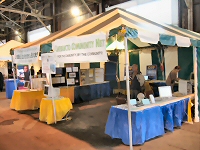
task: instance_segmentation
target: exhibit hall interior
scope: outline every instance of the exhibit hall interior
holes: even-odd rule
[[[194,0],[81,0],[0,0],[0,150],[26,149],[33,150],[136,150],[170,150],[200,150],[200,98],[198,94],[200,90],[200,20],[198,15],[200,11],[200,0]]]

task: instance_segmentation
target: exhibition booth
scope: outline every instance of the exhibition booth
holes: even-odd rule
[[[38,41],[26,44],[14,50],[14,55],[16,60],[16,55],[20,56],[18,60],[26,60],[22,57],[30,56],[30,59],[26,59],[27,61],[33,58],[38,61],[39,52],[41,51],[42,67],[43,73],[47,73],[49,88],[57,91],[57,95],[65,97],[71,100],[70,104],[61,108],[62,101],[55,97],[50,99],[46,93],[47,98],[41,97],[40,110],[40,117],[41,121],[46,121],[52,123],[61,120],[68,111],[72,108],[71,102],[78,103],[82,101],[88,101],[109,96],[116,87],[111,84],[114,78],[116,82],[116,69],[113,74],[108,74],[108,70],[113,71],[113,65],[109,64],[109,57],[106,51],[106,41],[111,37],[117,38],[115,43],[118,43],[118,37],[122,37],[120,43],[124,44],[124,55],[115,61],[119,64],[119,74],[125,74],[126,80],[126,86],[127,104],[116,106],[112,106],[109,114],[105,132],[113,138],[121,138],[124,144],[131,145],[142,144],[146,141],[159,136],[164,135],[164,128],[172,132],[174,127],[180,127],[182,122],[191,120],[190,114],[191,108],[190,103],[193,98],[195,101],[195,122],[199,121],[198,110],[198,105],[197,70],[197,49],[200,45],[199,42],[200,36],[196,33],[176,27],[156,23],[131,13],[125,11],[121,9],[114,9],[105,13],[93,17],[75,25],[65,30],[54,33]],[[188,48],[193,45],[194,67],[194,86],[195,94],[187,93],[182,93],[182,97],[173,97],[170,95],[168,99],[157,99],[153,102],[148,100],[144,100],[144,104],[140,107],[135,107],[136,101],[130,101],[129,72],[130,63],[128,50],[133,50],[133,47],[129,47],[129,42],[138,50],[144,49],[149,47],[158,48],[163,52],[166,47],[173,47],[175,46]],[[146,66],[150,66],[146,73],[150,72],[149,77],[153,77],[157,75],[154,64],[147,63]],[[88,63],[90,67],[92,63],[98,63],[98,67],[90,68],[80,68],[83,63]],[[64,64],[74,64],[71,66],[56,68],[56,62]],[[164,55],[160,54],[162,59],[159,61],[160,65],[155,67],[159,68],[164,65]],[[51,114],[49,121],[45,120],[48,116],[43,116],[42,112],[47,115]],[[47,110],[45,105],[52,105],[51,109]],[[66,110],[61,112],[57,111],[60,108]],[[41,45],[37,50],[33,48]],[[46,94],[44,85],[43,93]],[[23,62],[30,65],[30,62]],[[44,105],[44,100],[48,101]],[[163,76],[164,71],[161,68]],[[147,81],[151,83],[156,81]],[[173,64],[175,66],[179,64]],[[62,114],[60,117],[58,114]]]
[[[12,91],[15,89],[12,83],[14,82],[13,78],[12,69],[12,61],[10,53],[10,49],[14,48],[15,47],[23,45],[23,43],[18,42],[14,40],[11,40],[4,44],[5,45],[0,46],[0,72],[2,73],[3,77],[3,79],[1,80],[5,80],[3,81],[1,81],[0,85],[3,86],[4,86],[4,81],[5,81],[5,87],[6,91],[10,91],[6,93],[6,97],[10,99],[11,97],[12,99]],[[3,87],[0,87],[0,89],[2,88],[3,90]]]

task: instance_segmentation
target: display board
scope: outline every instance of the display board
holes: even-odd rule
[[[66,68],[62,67],[63,68],[56,68],[56,74],[51,74],[52,79],[52,83],[53,87],[66,86],[67,85],[66,80]]]
[[[95,70],[94,74],[95,72],[95,82],[100,83],[104,82],[104,69],[102,68],[96,68],[93,70]]]
[[[100,83],[104,82],[104,69],[102,68],[93,68],[91,69],[80,69],[80,85],[84,85],[94,83]]]
[[[152,80],[156,80],[157,78],[157,65],[148,65],[147,67],[146,74],[148,77],[148,79]]]
[[[67,66],[66,71],[67,85],[69,86],[80,85],[79,71],[79,67],[68,67]]]
[[[28,81],[30,80],[30,75],[29,66],[27,65],[17,65],[17,78],[22,81],[25,81],[23,80]]]
[[[56,62],[54,58],[54,54],[52,53],[46,53],[41,55],[42,65],[42,73],[55,74],[56,74]]]

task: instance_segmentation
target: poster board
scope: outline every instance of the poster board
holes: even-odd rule
[[[54,58],[54,54],[52,53],[46,53],[41,55],[42,65],[42,72],[45,73],[52,74],[56,74],[56,62]]]

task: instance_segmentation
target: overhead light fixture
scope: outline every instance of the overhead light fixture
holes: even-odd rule
[[[71,10],[71,12],[73,16],[79,16],[80,15],[80,11],[78,7],[74,6],[76,7],[72,7]]]
[[[19,32],[17,31],[15,31],[15,34],[19,34]]]

